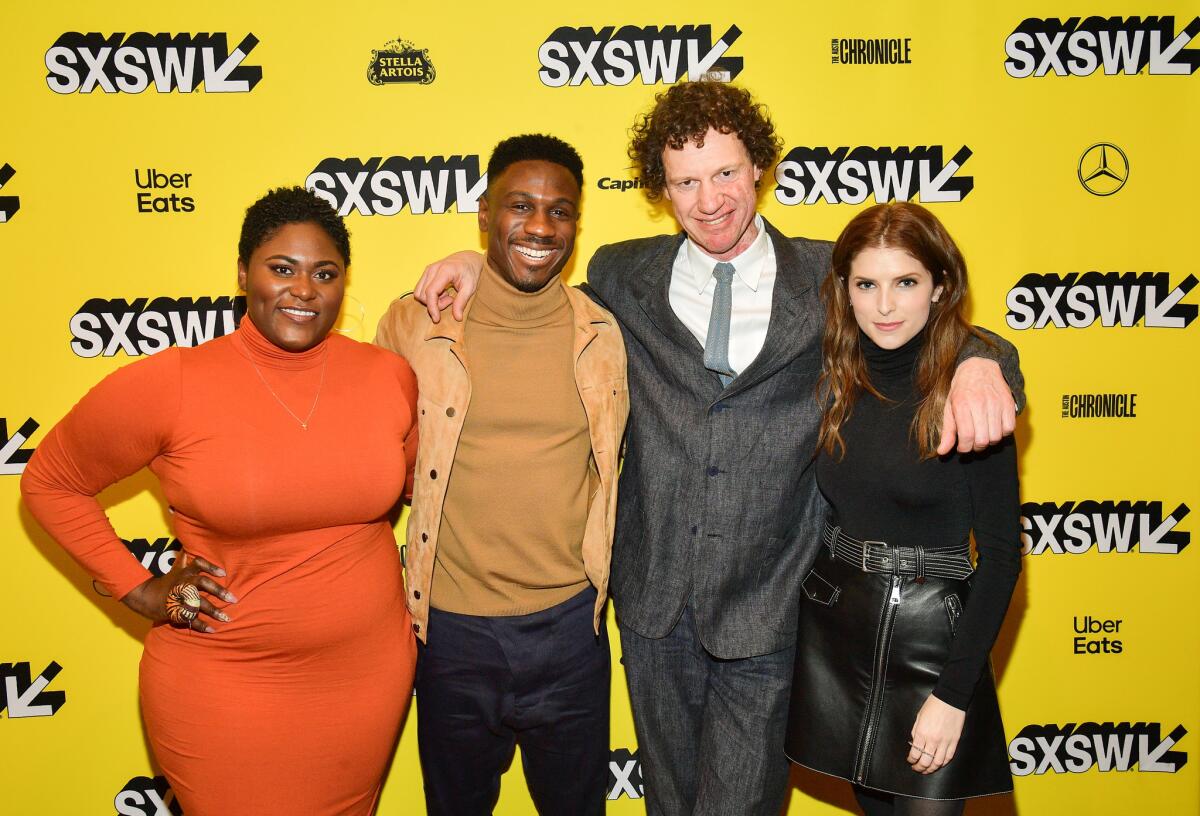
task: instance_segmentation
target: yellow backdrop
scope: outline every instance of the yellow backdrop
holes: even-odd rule
[[[1200,813],[1194,729],[1200,728],[1200,640],[1190,505],[1200,503],[1197,473],[1196,207],[1200,8],[1195,2],[929,3],[754,4],[607,2],[590,11],[538,1],[512,6],[297,2],[285,6],[216,0],[202,4],[89,3],[19,4],[7,10],[0,34],[0,250],[6,266],[0,337],[6,364],[0,403],[0,526],[2,530],[0,784],[7,813],[174,813],[144,741],[136,700],[137,664],[146,623],[105,597],[18,505],[18,477],[29,451],[92,383],[139,355],[223,333],[231,320],[237,234],[243,209],[269,187],[308,182],[348,211],[355,259],[342,330],[366,340],[389,300],[410,288],[425,263],[458,248],[480,246],[474,213],[488,151],[503,136],[551,131],[582,151],[587,182],[573,279],[599,244],[676,229],[668,213],[650,207],[637,189],[624,151],[629,123],[660,89],[690,72],[721,71],[766,101],[786,142],[784,163],[763,190],[763,212],[787,233],[832,239],[858,208],[898,195],[930,203],[965,249],[972,272],[974,321],[1005,333],[1021,349],[1030,402],[1019,428],[1029,557],[995,659],[1016,782],[1016,796],[973,804],[970,813]],[[144,472],[101,495],[119,532],[146,563],[168,568],[171,529],[154,482]],[[640,812],[640,778],[623,675],[614,666],[612,814]],[[380,812],[423,813],[412,722],[398,747]],[[797,773],[788,812],[822,815],[850,805],[844,785]],[[533,813],[516,765],[506,779],[498,814]]]

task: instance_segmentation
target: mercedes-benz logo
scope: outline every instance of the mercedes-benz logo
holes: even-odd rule
[[[1101,142],[1093,145],[1086,149],[1079,159],[1077,175],[1082,186],[1089,192],[1098,196],[1109,196],[1119,191],[1126,183],[1129,173],[1129,162],[1124,152],[1113,143]]]

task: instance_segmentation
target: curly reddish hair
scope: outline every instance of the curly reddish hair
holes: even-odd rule
[[[652,109],[638,117],[633,126],[628,153],[638,170],[648,197],[653,201],[660,200],[666,184],[662,155],[665,149],[682,149],[689,141],[703,148],[704,137],[710,128],[722,133],[736,135],[744,145],[754,166],[765,172],[778,159],[782,145],[765,106],[755,102],[747,90],[723,82],[703,79],[679,83],[657,95]]]

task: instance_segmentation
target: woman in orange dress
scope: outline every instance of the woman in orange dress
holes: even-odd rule
[[[145,723],[156,758],[188,816],[371,814],[412,690],[415,653],[399,557],[388,515],[401,496],[411,496],[417,437],[415,376],[406,361],[392,353],[330,333],[342,301],[351,253],[343,219],[302,187],[274,190],[248,209],[239,246],[238,277],[248,305],[238,331],[195,348],[172,348],[113,372],[90,391],[44,439],[24,472],[21,490],[32,514],[114,596],[156,623],[145,639],[139,687]],[[97,492],[145,467],[160,479],[184,553],[167,576],[152,577],[126,549],[95,499]]]

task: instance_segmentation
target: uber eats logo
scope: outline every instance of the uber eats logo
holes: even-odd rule
[[[1009,76],[1019,78],[1048,76],[1088,76],[1100,70],[1105,75],[1135,75],[1145,70],[1148,75],[1192,75],[1200,65],[1200,51],[1189,47],[1200,30],[1200,17],[1193,18],[1182,31],[1176,33],[1175,17],[1090,17],[1083,19],[1074,16],[1064,21],[1057,18],[1027,18],[1005,40],[1005,70]]]
[[[61,666],[52,660],[38,675],[32,676],[29,662],[9,663],[0,663],[0,713],[6,712],[10,719],[53,716],[65,702],[65,691],[51,691],[46,689],[61,670]]]
[[[683,79],[695,81],[707,76],[730,82],[743,70],[743,58],[726,54],[742,33],[737,26],[731,26],[714,41],[712,25],[705,24],[677,26],[606,26],[599,29],[591,28],[559,27],[539,46],[538,57],[541,67],[537,75],[543,84],[550,87],[577,86],[584,84],[625,86],[637,79],[644,85],[672,84]]]
[[[1056,554],[1081,554],[1094,550],[1100,553],[1130,553],[1135,546],[1143,554],[1178,554],[1190,544],[1190,533],[1176,528],[1191,511],[1186,504],[1179,504],[1165,517],[1163,501],[1105,501],[1085,500],[1061,502],[1024,502],[1021,509],[1022,549],[1027,555]]]
[[[387,159],[325,158],[307,176],[305,186],[332,206],[343,216],[355,211],[361,215],[396,215],[406,208],[412,214],[445,214],[453,205],[459,213],[478,212],[478,201],[487,187],[486,173],[480,171],[479,155],[453,155],[451,156],[413,157],[393,156]]]
[[[150,777],[138,776],[131,779],[115,797],[113,803],[118,816],[182,816],[183,811],[165,777],[161,776]]]
[[[226,33],[171,34],[167,33],[150,34],[145,32],[112,34],[67,32],[61,35],[45,55],[48,88],[59,94],[84,93],[142,93],[152,88],[159,93],[189,93],[201,88],[208,93],[242,93],[251,91],[262,79],[262,67],[242,64],[259,40],[249,33],[230,52]]]
[[[173,346],[192,347],[235,331],[238,318],[245,312],[245,296],[198,297],[139,299],[134,300],[93,298],[84,303],[70,321],[71,349],[77,356],[88,358],[100,356],[111,357],[121,352],[131,356],[152,354]]]
[[[783,205],[814,204],[818,202],[858,204],[872,196],[877,204],[893,200],[908,201],[917,198],[923,203],[962,201],[973,189],[974,177],[956,174],[973,154],[967,146],[960,147],[947,162],[942,145],[911,147],[793,147],[776,168],[776,199]]]
[[[1143,772],[1176,773],[1188,763],[1187,752],[1174,749],[1188,731],[1180,724],[1163,737],[1163,724],[1156,722],[1089,723],[1058,725],[1027,725],[1009,744],[1010,768],[1014,776],[1038,775],[1048,773],[1084,773],[1094,768],[1100,772]]]
[[[1063,275],[1032,273],[1024,275],[1006,295],[1006,323],[1012,329],[1085,328],[1098,322],[1105,327],[1131,327],[1140,323],[1147,328],[1187,328],[1197,317],[1197,305],[1181,302],[1197,283],[1197,278],[1191,274],[1174,287],[1167,272],[1123,273],[1090,271]]]

